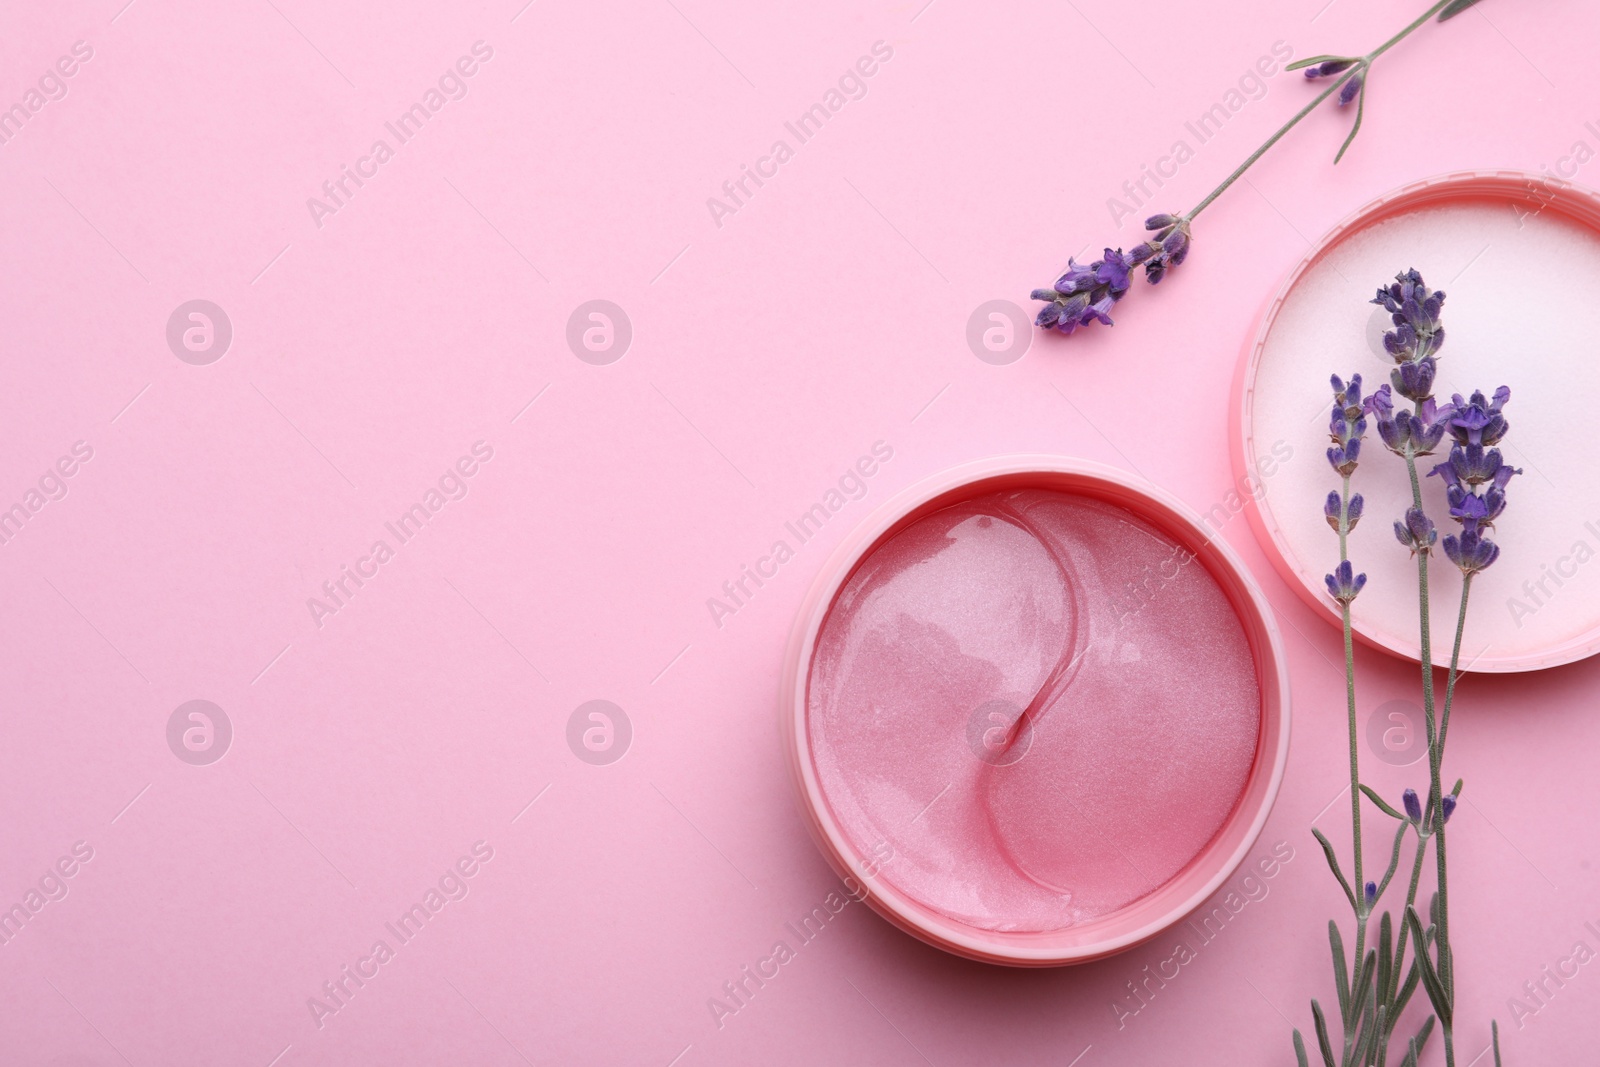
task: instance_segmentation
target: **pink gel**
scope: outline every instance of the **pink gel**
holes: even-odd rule
[[[927,906],[976,928],[1009,931],[1052,931],[1107,915],[1153,891],[1178,874],[1214,837],[1238,802],[1255,759],[1262,696],[1242,623],[1212,575],[1180,544],[1124,508],[1086,497],[1030,490],[978,497],[925,517],[871,552],[840,592],[822,627],[810,671],[807,726],[821,787],[843,830],[863,857],[888,857],[879,876]]]

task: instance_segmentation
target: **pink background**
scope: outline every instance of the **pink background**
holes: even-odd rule
[[[1232,369],[1258,306],[1325,228],[1393,185],[1447,169],[1556,165],[1600,118],[1591,50],[1600,14],[1575,0],[1523,6],[1494,1],[1391,52],[1375,73],[1364,134],[1341,166],[1329,166],[1348,116],[1318,114],[1202,218],[1192,260],[1158,290],[1136,289],[1114,329],[1043,339],[1006,367],[979,361],[964,336],[974,309],[1050,282],[1067,254],[1138,239],[1105,202],[1184,137],[1196,151],[1147,210],[1187,208],[1307,96],[1299,77],[1279,74],[1205,146],[1184,129],[1282,40],[1298,54],[1370,47],[1421,4],[1239,0],[1207,7],[927,4],[747,6],[689,1],[320,6],[297,0],[8,5],[0,106],[10,106],[81,39],[94,53],[0,150],[5,361],[0,401],[0,508],[20,502],[79,440],[94,452],[0,550],[0,643],[6,649],[0,782],[0,906],[18,902],[81,840],[94,854],[0,951],[0,1060],[32,1064],[1005,1063],[1284,1062],[1310,995],[1331,999],[1323,922],[1343,907],[1308,830],[1347,839],[1338,636],[1275,577],[1241,517],[1224,526],[1279,610],[1296,680],[1295,735],[1286,785],[1255,856],[1292,851],[1265,889],[1134,1015],[1125,984],[1172,956],[1174,936],[1094,966],[1041,973],[999,970],[940,955],[852,904],[720,1028],[706,1004],[838,885],[805,834],[783,767],[774,707],[783,640],[807,582],[848,527],[896,489],[961,460],[1017,450],[1067,453],[1135,470],[1205,511],[1230,491],[1226,414]],[[1499,1016],[1510,1063],[1572,1062],[1600,1039],[1600,963],[1584,966],[1518,1026],[1506,1001],[1600,928],[1594,822],[1600,664],[1590,661],[1531,677],[1469,679],[1447,769],[1469,783],[1451,841],[1463,1064]],[[895,451],[856,500],[719,627],[706,605],[880,439]],[[320,628],[306,605],[479,440],[494,450],[466,487]],[[305,203],[376,139],[480,39],[494,56],[319,229]],[[595,697],[616,702],[632,720],[631,749],[608,767],[580,762],[565,740],[572,710]],[[197,297],[222,306],[235,332],[226,355],[205,367],[176,359],[164,334],[174,308]],[[578,360],[564,340],[575,307],[614,300],[632,321],[632,347],[608,367]],[[167,747],[168,717],[193,698],[224,708],[235,736],[219,762],[193,767]],[[808,144],[784,130],[880,40],[894,53]],[[385,930],[481,840],[494,854],[406,945]],[[782,137],[795,154],[719,228],[705,202]],[[395,954],[319,1028],[306,1002],[384,938]],[[1363,713],[1415,693],[1413,669],[1362,650]],[[1368,759],[1366,779],[1392,796],[1426,772]],[[1510,302],[1551,263],[1505,279]]]

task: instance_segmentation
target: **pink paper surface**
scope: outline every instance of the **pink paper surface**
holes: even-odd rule
[[[1193,204],[1307,95],[1273,56],[1367,48],[1418,11],[1370,0],[1195,7],[926,4],[345,4],[116,1],[10,6],[0,44],[0,106],[20,105],[0,145],[4,382],[0,395],[0,510],[22,507],[1,547],[0,905],[25,909],[0,949],[0,1062],[24,1064],[678,1064],[1284,1063],[1310,996],[1333,1000],[1323,924],[1344,907],[1309,835],[1312,822],[1348,848],[1339,637],[1275,577],[1239,513],[1226,436],[1229,380],[1256,309],[1323,230],[1386,189],[1440,170],[1512,166],[1599,182],[1593,5],[1487,3],[1394,49],[1374,73],[1363,135],[1337,170],[1329,164],[1349,117],[1319,113],[1201,218],[1189,264],[1119,307],[1119,325],[1066,340],[1009,329],[1009,310],[1077,253],[1136,243],[1138,217]],[[964,459],[1015,451],[1063,452],[1131,469],[1215,515],[1277,606],[1296,678],[1295,736],[1282,796],[1250,863],[1193,924],[1111,961],[1037,974],[967,963],[921,945],[848,900],[810,941],[789,928],[841,890],[804,831],[774,721],[782,646],[805,587],[842,533],[895,490]],[[1600,1036],[1600,964],[1573,962],[1576,941],[1600,950],[1594,661],[1536,675],[1464,682],[1447,770],[1468,780],[1451,843],[1462,1062],[1478,1054],[1497,1015],[1509,1064],[1581,1062]],[[1359,651],[1366,780],[1392,797],[1427,778],[1410,740],[1417,678],[1403,662]],[[786,526],[820,504],[827,518],[803,540]],[[1506,279],[1507,314],[1543,269]]]

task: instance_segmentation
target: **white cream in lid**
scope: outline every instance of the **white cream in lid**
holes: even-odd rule
[[[1247,351],[1240,431],[1246,463],[1287,445],[1294,457],[1263,482],[1255,519],[1280,570],[1335,619],[1321,579],[1338,561],[1337,539],[1322,517],[1321,501],[1339,482],[1325,460],[1331,374],[1361,373],[1368,392],[1387,380],[1392,364],[1383,354],[1381,334],[1390,327],[1387,314],[1367,301],[1399,271],[1414,268],[1448,297],[1442,314],[1446,332],[1435,390],[1440,399],[1508,384],[1510,432],[1500,446],[1508,462],[1524,470],[1508,487],[1509,505],[1493,533],[1503,552],[1495,565],[1475,578],[1462,663],[1475,671],[1522,671],[1580,658],[1600,648],[1600,466],[1582,440],[1600,387],[1600,232],[1581,216],[1600,217],[1594,194],[1536,194],[1524,183],[1463,177],[1436,183],[1427,200],[1395,213],[1390,205],[1374,210],[1375,221],[1350,223],[1300,271],[1269,315],[1258,350]],[[1365,517],[1349,541],[1352,561],[1370,580],[1353,606],[1354,626],[1365,640],[1401,655],[1417,658],[1417,569],[1391,529],[1412,499],[1405,466],[1370,430],[1352,488],[1366,498]],[[1461,589],[1461,573],[1437,553],[1430,582],[1435,663],[1447,664]],[[1440,478],[1423,477],[1424,506],[1443,534],[1453,531]],[[1423,459],[1422,474],[1445,457]]]

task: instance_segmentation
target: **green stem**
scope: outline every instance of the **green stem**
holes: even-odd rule
[[[1216,188],[1184,216],[1185,221],[1192,221],[1235,182],[1286,134],[1308,116],[1323,102],[1351,78],[1366,71],[1374,61],[1439,13],[1452,0],[1439,0],[1432,7],[1401,31],[1363,57],[1309,104],[1281,127],[1256,150]]]
[[[1449,728],[1454,689],[1460,674],[1459,666],[1460,654],[1471,584],[1473,575],[1467,572],[1464,577],[1451,662],[1443,710],[1441,715],[1439,745],[1441,753],[1441,762]]]
[[[1360,804],[1361,799],[1358,760],[1358,737],[1351,613],[1349,601],[1342,601],[1341,606],[1346,675],[1350,781],[1353,834],[1353,864],[1356,904],[1357,934],[1351,975],[1359,971],[1365,958],[1365,946],[1370,908],[1367,902],[1363,869],[1362,827]],[[1340,519],[1338,528],[1341,565],[1348,562],[1350,475],[1342,477]],[[1344,1020],[1345,1056],[1349,1056],[1355,1036],[1356,1018],[1352,1013]],[[1352,989],[1351,1002],[1355,999]]]
[[[1409,925],[1403,921],[1399,925],[1396,954],[1391,972],[1391,988],[1386,993],[1387,1002],[1391,1004],[1398,993],[1404,968],[1404,956],[1409,936]],[[1423,864],[1426,857],[1426,837],[1419,828],[1417,832],[1417,851],[1409,884],[1405,908],[1401,911],[1402,916],[1415,905]]]
[[[1429,752],[1431,818],[1436,844],[1438,908],[1436,947],[1441,981],[1448,995],[1453,986],[1449,978],[1448,897],[1445,839],[1442,811],[1442,795],[1440,761],[1441,754],[1436,716],[1431,645],[1431,624],[1428,570],[1429,547],[1423,546],[1417,550],[1419,592],[1420,664],[1423,687],[1425,719]],[[1422,499],[1413,446],[1408,442],[1405,454],[1415,509],[1422,510]],[[1446,1067],[1454,1067],[1453,1037],[1450,1023],[1440,1018],[1446,1053]],[[1418,401],[1416,407],[1419,413],[1422,405]]]
[[[1343,602],[1342,615],[1347,693],[1348,738],[1354,854],[1353,864],[1355,884],[1359,899],[1358,917],[1364,917],[1368,909],[1365,903],[1365,880],[1363,870],[1362,825],[1361,817],[1357,719],[1351,613],[1349,602]],[[1343,478],[1339,535],[1341,564],[1348,561],[1350,478],[1346,474]],[[1362,960],[1363,940],[1358,932],[1356,961]]]

